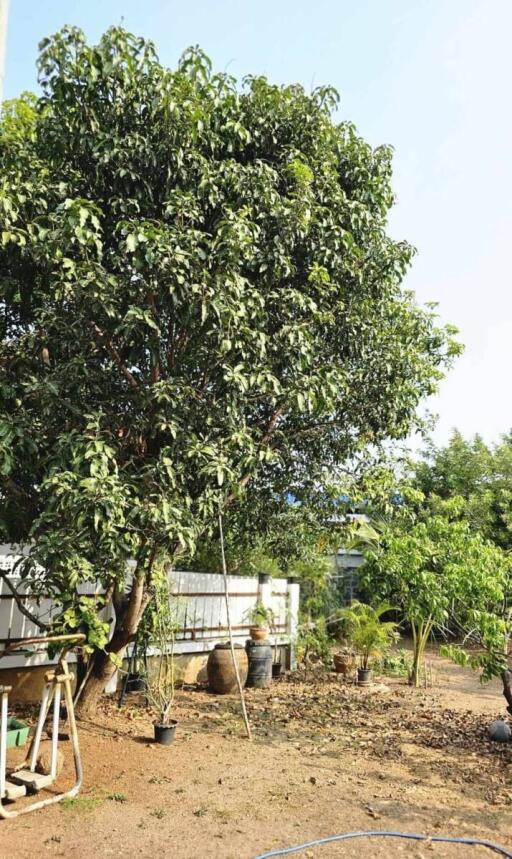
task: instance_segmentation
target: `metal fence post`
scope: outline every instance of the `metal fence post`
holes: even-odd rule
[[[270,608],[272,604],[272,583],[270,574],[264,573],[258,573],[258,602],[262,603],[265,607]]]

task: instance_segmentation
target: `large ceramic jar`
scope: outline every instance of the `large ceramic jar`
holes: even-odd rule
[[[216,645],[209,655],[207,663],[207,671],[209,687],[211,691],[217,694],[229,694],[237,690],[237,686],[236,673],[233,664],[231,651],[229,643],[222,643]],[[247,655],[243,647],[238,644],[234,648],[238,670],[242,686],[244,686],[247,678],[248,668],[248,660]]]

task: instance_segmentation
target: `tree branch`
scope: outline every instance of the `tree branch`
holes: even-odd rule
[[[4,570],[0,570],[0,578],[4,580],[12,595],[19,611],[23,615],[40,629],[45,630],[49,628],[49,624],[46,624],[30,612],[26,607],[23,600],[23,597],[19,594],[9,578],[10,572]]]
[[[336,429],[340,429],[343,425],[343,421],[328,421],[330,422],[317,423],[297,430],[291,433],[291,437],[293,438],[301,436],[314,435],[325,430]]]
[[[167,357],[169,369],[170,370],[174,369],[177,360],[181,349],[186,343],[188,339],[187,335],[188,331],[186,327],[181,329],[176,339],[174,335],[174,329],[173,332],[171,342],[168,347],[168,357]]]
[[[151,383],[154,384],[158,382],[160,378],[160,337],[158,337],[158,343],[155,357],[152,355],[151,378]],[[155,297],[154,293],[150,292],[148,294],[148,303],[152,313],[155,323],[158,324],[157,320],[158,316]]]
[[[282,416],[285,410],[284,405],[280,405],[276,410],[271,417],[268,423],[260,443],[262,445],[266,443],[270,438],[280,417]],[[248,484],[254,473],[253,471],[249,471],[241,478],[237,485],[238,489],[242,489]],[[232,492],[226,499],[226,504],[230,504],[236,497],[236,492]]]
[[[271,417],[261,441],[262,444],[266,443],[269,439],[279,419],[284,413],[284,405],[280,405],[276,410]]]
[[[141,387],[133,375],[124,364],[118,351],[109,337],[98,327],[96,323],[91,323],[91,326],[94,332],[102,341],[117,367],[136,393],[142,393]]]

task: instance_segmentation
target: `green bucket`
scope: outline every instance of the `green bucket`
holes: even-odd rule
[[[7,720],[7,748],[25,745],[28,737],[29,729],[30,727],[12,717]]]

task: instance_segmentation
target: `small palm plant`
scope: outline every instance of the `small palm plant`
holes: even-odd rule
[[[400,638],[397,628],[397,623],[390,621],[385,622],[381,620],[382,616],[392,608],[389,604],[383,603],[375,607],[359,602],[355,602],[350,606],[341,610],[340,616],[345,626],[347,639],[352,648],[357,652],[361,669],[368,670],[372,658],[382,658],[383,654]]]

